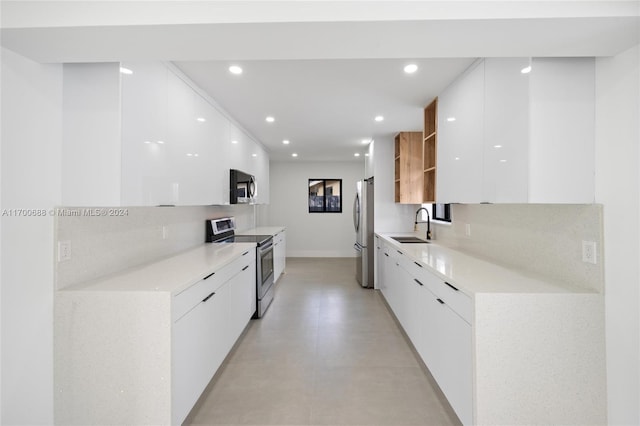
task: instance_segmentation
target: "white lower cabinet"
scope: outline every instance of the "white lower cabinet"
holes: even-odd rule
[[[465,321],[441,299],[427,289],[422,287],[420,301],[420,310],[423,314],[421,332],[417,349],[451,405],[464,425],[473,424],[472,395],[472,334],[471,325]]]
[[[401,283],[399,290],[402,294],[396,297],[402,301],[394,311],[405,331],[463,424],[473,424],[472,373],[472,331],[470,323],[463,318],[471,316],[471,299],[453,288],[406,255],[397,250],[398,255],[396,279]]]
[[[256,307],[256,266],[255,249],[249,249],[207,277],[177,293],[168,290],[156,291],[126,289],[117,278],[111,279],[114,286],[57,292],[55,303],[55,423],[60,424],[166,424],[180,425],[184,420],[249,322]]]
[[[278,282],[277,281],[284,271],[286,264],[286,231],[282,230],[273,236],[274,252],[273,250],[274,258],[274,282]]]
[[[172,339],[172,401],[173,407],[172,424],[180,424],[187,415],[226,355],[224,351],[228,337],[225,329],[228,306],[223,302],[227,297],[228,285],[221,288],[207,301],[199,304],[184,316],[174,323]]]
[[[188,312],[174,321],[172,339],[172,399],[173,403],[172,424],[182,423],[236,341],[255,311],[256,302],[255,267],[255,251],[247,251],[244,255],[232,263],[201,282],[207,285],[193,289],[202,295],[206,293]],[[188,289],[177,297],[191,297]]]
[[[405,248],[381,238],[379,242],[378,284],[383,296],[463,425],[550,424],[606,424],[606,382],[604,324],[604,302],[601,294],[562,287],[515,274],[512,270],[482,264],[483,271],[475,283],[473,274],[461,269],[478,267],[477,259],[465,258],[460,252],[452,256],[451,250],[432,246],[428,249]],[[440,270],[454,271],[459,276],[468,276],[460,284],[470,293],[458,290],[456,282],[443,281],[448,275]]]

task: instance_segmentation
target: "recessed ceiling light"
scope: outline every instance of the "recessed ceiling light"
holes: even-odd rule
[[[282,141],[283,144],[287,145],[291,142],[290,141],[285,139],[285,140]]]
[[[377,116],[373,119],[377,122],[380,122],[384,120],[384,117],[380,115]]]
[[[500,162],[503,163],[507,162],[507,160],[505,159],[501,159]]]
[[[122,74],[129,75],[133,74],[133,71],[130,69],[124,67],[120,67],[120,73]]]
[[[152,142],[148,140],[147,140],[143,142],[146,144],[150,144]]]
[[[236,140],[232,140],[231,142],[232,144],[236,144],[239,142]]]
[[[189,153],[188,153],[185,155],[190,157],[194,155],[190,153]]]
[[[452,122],[456,121],[456,118],[454,117],[448,117],[447,120],[448,122]]]
[[[522,69],[521,68],[521,73],[523,74],[527,74],[531,72],[532,68],[530,65],[526,67]]]
[[[198,117],[195,119],[199,122],[206,122],[206,119],[203,117]]]
[[[199,155],[200,154],[196,153],[195,152],[194,157],[198,157]]]
[[[228,68],[231,73],[237,75],[238,75],[242,74],[243,70],[240,66],[236,65],[233,65]]]
[[[408,74],[412,74],[416,72],[418,68],[419,67],[415,64],[409,64],[404,67],[404,72]]]
[[[494,145],[494,148],[498,148],[496,149],[502,148],[502,145]]]
[[[354,155],[355,157],[359,157],[361,155],[359,153],[355,153]]]
[[[371,141],[371,139],[362,139],[362,144],[369,144]]]
[[[370,155],[367,153],[364,154],[366,158],[367,157]]]
[[[164,141],[158,140],[157,143],[160,144],[164,144]]]
[[[258,154],[254,153],[253,152],[252,157],[257,157],[257,155]]]
[[[272,123],[276,120],[275,119],[273,116],[267,116],[265,119],[267,122]]]
[[[296,153],[292,153],[291,156],[294,157],[298,157],[298,154]]]
[[[460,160],[460,157],[455,157],[455,160]]]

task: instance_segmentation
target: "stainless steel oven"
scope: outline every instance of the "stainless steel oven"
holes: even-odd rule
[[[257,246],[257,311],[255,316],[258,318],[262,317],[264,313],[273,300],[274,296],[274,267],[273,240],[271,236],[267,240]]]
[[[256,244],[256,287],[257,309],[253,318],[261,318],[273,300],[274,296],[274,268],[273,239],[271,235],[239,235],[235,234],[235,220],[231,217],[225,218],[206,220],[206,242],[219,243],[251,242]]]

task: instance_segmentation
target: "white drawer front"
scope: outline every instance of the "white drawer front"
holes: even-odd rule
[[[215,291],[223,284],[239,272],[246,266],[247,262],[255,262],[255,250],[250,250],[231,263],[212,273],[203,279],[177,294],[173,296],[172,311],[172,320],[175,322],[196,306]]]
[[[472,299],[467,295],[455,287],[455,285],[447,283],[418,263],[413,261],[409,258],[406,258],[402,265],[410,274],[424,285],[455,312],[470,324],[472,323],[473,309]]]

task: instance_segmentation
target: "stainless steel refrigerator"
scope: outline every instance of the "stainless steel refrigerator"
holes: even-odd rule
[[[374,211],[374,178],[371,177],[357,182],[356,195],[354,200],[353,213],[354,226],[356,233],[356,242],[354,245],[356,252],[356,279],[361,286],[367,288],[374,288],[374,239],[373,235]]]

